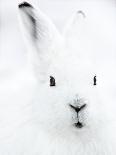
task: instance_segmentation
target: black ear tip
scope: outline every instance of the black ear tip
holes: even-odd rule
[[[77,14],[81,14],[84,18],[86,17],[85,13],[81,10],[79,10],[78,9]]]
[[[18,6],[19,8],[28,7],[33,8],[32,5],[27,2],[22,2],[24,3],[20,3]]]

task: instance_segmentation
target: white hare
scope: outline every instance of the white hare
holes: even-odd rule
[[[65,28],[63,35],[60,34],[50,20],[38,9],[26,2],[24,2],[19,5],[19,13],[21,16],[21,28],[25,38],[25,42],[27,46],[28,64],[33,75],[37,81],[35,89],[30,106],[30,111],[28,121],[23,125],[22,123],[21,128],[13,140],[12,138],[13,144],[7,148],[15,148],[4,151],[4,152],[8,152],[4,155],[77,155],[116,155],[116,138],[115,134],[116,124],[115,114],[112,105],[102,102],[96,86],[94,86],[95,72],[93,68],[93,63],[89,56],[91,55],[90,51],[92,40],[90,40],[86,30],[87,27],[85,14],[81,11],[78,11],[70,20]],[[12,143],[8,141],[7,144]]]

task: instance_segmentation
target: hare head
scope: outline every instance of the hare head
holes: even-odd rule
[[[27,47],[28,61],[32,68],[34,76],[37,78],[38,84],[33,104],[33,114],[36,122],[41,130],[46,131],[60,135],[68,135],[68,138],[73,135],[77,134],[81,132],[91,134],[91,131],[95,132],[106,122],[108,113],[107,109],[103,116],[104,106],[101,102],[97,94],[97,87],[94,83],[95,75],[93,67],[93,63],[90,58],[91,48],[91,42],[89,42],[89,36],[86,30],[87,29],[86,18],[85,14],[81,11],[76,12],[70,20],[66,26],[62,35],[58,31],[54,25],[46,15],[44,15],[41,11],[30,4],[26,2],[22,2],[24,3],[19,4],[19,10],[22,27],[22,31]]]

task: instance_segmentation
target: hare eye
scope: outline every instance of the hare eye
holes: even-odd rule
[[[98,84],[97,83],[96,74],[93,79],[93,84],[94,86]]]
[[[55,78],[52,76],[50,76],[50,86],[56,86]]]

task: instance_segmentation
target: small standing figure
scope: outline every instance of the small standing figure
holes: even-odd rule
[[[94,84],[92,85],[97,85],[96,81],[97,82],[96,76],[95,74],[93,81],[94,79]]]

